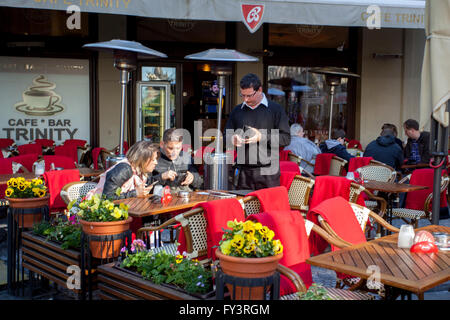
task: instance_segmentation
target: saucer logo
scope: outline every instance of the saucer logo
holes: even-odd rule
[[[246,4],[241,4],[241,8],[243,21],[244,23],[247,27],[250,32],[253,33],[258,30],[258,29],[262,23],[262,21],[264,10],[264,4],[260,5]]]
[[[22,95],[23,101],[14,105],[17,111],[33,116],[51,116],[64,110],[63,106],[59,104],[61,100],[61,96],[52,91],[56,86],[55,84],[47,80],[44,75],[40,75],[33,80],[33,86],[29,87],[27,91],[24,91]]]

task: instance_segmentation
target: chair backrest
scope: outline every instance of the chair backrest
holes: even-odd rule
[[[8,158],[4,159],[5,158],[0,158],[0,174],[13,174],[13,164],[12,166],[13,161]]]
[[[10,160],[16,163],[19,163],[25,167],[29,172],[33,172],[33,165],[38,159],[39,155],[37,154],[24,154],[26,155],[21,155],[13,157],[7,158]]]
[[[410,176],[409,183],[415,185],[427,186],[428,189],[409,192],[407,193],[406,198],[405,207],[410,209],[419,210],[423,210],[426,208],[431,209],[432,197],[434,185],[434,169],[426,168],[422,169],[418,169],[414,170]],[[444,193],[448,186],[449,182],[449,178],[444,170],[441,178],[440,195],[441,206],[447,206],[445,195]],[[405,182],[403,178],[401,182]]]
[[[14,146],[15,145],[15,141],[13,139],[5,138],[0,138],[0,148],[6,148],[10,146]]]
[[[314,164],[291,152],[288,155],[289,160],[298,164],[300,167],[301,168],[312,174],[314,171]]]
[[[78,147],[74,144],[67,144],[69,145],[56,146],[54,149],[54,155],[57,156],[62,156],[71,157],[77,164],[78,162]]]
[[[76,181],[66,184],[61,190],[60,195],[64,202],[65,202],[67,206],[72,200],[77,199],[76,203],[82,202],[81,201],[84,196],[85,197],[88,192],[93,189],[97,186],[97,183],[86,181]]]
[[[34,143],[38,144],[42,147],[51,147],[55,145],[55,141],[51,139],[36,139],[35,138]]]
[[[17,148],[20,155],[31,154],[37,154],[41,155],[42,153],[42,149],[41,145],[34,143],[31,143],[27,144],[19,145]]]
[[[330,162],[330,168],[329,175],[340,176],[342,175],[344,168],[347,162],[347,161],[337,156],[333,156]]]
[[[65,156],[61,155],[44,155],[43,158],[45,165],[45,171],[47,171],[51,170],[51,164],[53,163],[55,167],[56,168],[61,167],[59,168],[69,169],[73,169],[77,167],[77,166],[72,157]]]
[[[310,194],[316,180],[298,175],[294,178],[288,191],[289,201],[290,205],[292,209],[300,210],[304,217],[309,209]]]
[[[396,178],[396,171],[391,167],[387,165],[381,163],[377,164],[372,164],[372,161],[369,165],[361,167],[356,170],[360,175],[363,179],[379,181],[386,182],[394,182]]]
[[[68,139],[64,141],[63,145],[67,146],[68,145],[73,145],[81,147],[85,147],[87,143],[87,141],[86,140],[78,139]]]

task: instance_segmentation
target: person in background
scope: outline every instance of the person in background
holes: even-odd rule
[[[193,191],[191,190],[201,188],[203,181],[194,165],[192,163],[191,154],[182,152],[183,137],[182,130],[178,130],[174,128],[169,129],[165,130],[160,146],[161,157],[159,158],[158,163],[152,174],[152,181],[158,180],[162,186],[170,186],[172,190],[176,189],[188,191]]]
[[[119,199],[146,196],[151,190],[153,186],[147,187],[148,174],[154,170],[158,162],[159,150],[158,145],[154,144],[149,141],[138,141],[128,151],[125,158],[100,175],[100,179],[96,187],[88,192],[87,197],[89,199],[95,194],[100,194],[109,199]],[[120,194],[117,193],[120,187]]]
[[[395,134],[391,127],[385,127],[382,131],[380,136],[375,140],[369,143],[364,152],[364,157],[373,157],[373,159],[379,161],[388,165],[398,171],[403,163],[403,152],[395,140]]]
[[[409,119],[404,122],[403,126],[405,133],[408,138],[407,142],[404,149],[404,158],[407,159],[407,164],[416,164],[423,163],[428,164],[431,158],[430,151],[430,133],[426,131],[420,132],[419,129],[419,123],[413,119]]]
[[[328,139],[319,145],[320,150],[324,153],[332,153],[341,158],[348,161],[354,156],[347,152],[345,145],[345,131],[340,129],[334,129],[332,132],[331,139]]]
[[[288,150],[309,162],[314,164],[316,155],[322,152],[315,143],[304,137],[304,131],[301,125],[297,123],[293,123],[290,128],[291,140],[289,145],[284,148],[284,150]]]
[[[264,174],[264,168],[272,168],[271,157],[272,148],[271,135],[271,130],[278,130],[278,138],[279,145],[276,146],[276,152],[279,153],[279,146],[284,147],[290,143],[290,131],[288,118],[284,109],[278,104],[267,99],[262,89],[262,83],[257,75],[250,73],[242,78],[240,82],[240,96],[243,102],[234,107],[230,114],[225,126],[227,142],[231,138],[232,145],[238,148],[238,152],[244,148],[245,156],[245,161],[235,164],[238,174],[233,185],[237,189],[244,189],[255,190],[273,187],[280,185],[280,171],[278,166],[276,172],[272,174]],[[252,144],[257,144],[258,148],[268,147],[267,153],[262,152],[258,152],[250,154],[249,150]],[[246,138],[234,132],[240,128],[245,132],[252,132],[251,136]],[[263,133],[265,129],[267,134]]]
[[[385,129],[390,129],[393,131],[395,139],[394,139],[397,144],[398,144],[402,151],[403,153],[403,143],[398,137],[398,133],[397,128],[394,124],[386,123],[382,125],[381,131],[383,131]]]

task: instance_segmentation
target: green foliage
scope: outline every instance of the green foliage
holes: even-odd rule
[[[118,204],[114,203],[110,200],[103,198],[96,194],[90,200],[85,200],[78,204],[71,202],[68,207],[70,215],[77,215],[80,219],[91,222],[105,222],[125,220],[128,219],[128,206],[122,203]]]
[[[313,283],[305,293],[298,293],[300,300],[332,300],[328,295],[326,289],[322,286],[315,283]]]
[[[134,253],[128,254],[121,264],[121,267],[127,268],[135,270],[142,275],[144,279],[151,281],[157,284],[165,283],[174,285],[184,289],[187,293],[205,293],[211,290],[212,284],[212,275],[211,271],[207,270],[196,260],[187,259],[180,255],[175,256],[162,252],[154,254],[148,251],[139,251]]]
[[[41,223],[35,224],[33,228],[33,232],[38,235],[45,237],[49,241],[54,241],[60,243],[62,249],[66,250],[70,248],[75,249],[79,249],[81,246],[81,229],[80,225],[72,221],[68,221],[62,218],[58,218],[60,219],[55,220],[53,224],[47,221],[42,221]]]

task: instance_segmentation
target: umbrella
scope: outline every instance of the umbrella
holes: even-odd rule
[[[293,91],[298,92],[304,92],[313,90],[313,88],[307,85],[295,85],[291,88],[293,88]]]
[[[448,153],[448,126],[449,122],[448,107],[450,96],[450,62],[448,58],[450,51],[450,0],[428,0],[426,3],[425,24],[427,37],[422,70],[420,108],[420,126],[423,130],[431,122],[431,153],[434,159],[434,164],[429,164],[435,169],[433,191],[432,220],[432,224],[439,224],[439,210],[440,188],[442,168],[443,161]]]
[[[280,96],[285,96],[285,92],[283,92],[283,91],[276,88],[270,87],[272,88],[269,88],[267,92],[268,92],[269,95]]]

